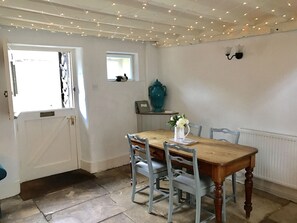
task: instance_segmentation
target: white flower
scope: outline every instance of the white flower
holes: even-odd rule
[[[172,127],[184,127],[189,124],[189,120],[185,118],[185,115],[176,114],[176,115],[170,117],[170,121],[169,119],[168,124]]]
[[[184,127],[184,126],[189,124],[189,120],[183,117],[182,117],[179,119],[178,120],[176,123],[176,126],[179,127]]]

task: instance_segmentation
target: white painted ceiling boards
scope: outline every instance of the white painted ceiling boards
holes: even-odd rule
[[[161,47],[195,44],[204,42],[231,39],[295,30],[297,29],[297,0],[291,0],[0,0],[0,24],[3,28],[16,27],[22,29],[47,30],[51,32],[62,32],[68,35],[78,34],[84,36],[115,38],[125,41],[149,41]]]

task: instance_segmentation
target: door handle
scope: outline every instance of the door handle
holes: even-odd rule
[[[71,125],[74,125],[75,123],[75,117],[72,116],[67,119],[69,120]]]

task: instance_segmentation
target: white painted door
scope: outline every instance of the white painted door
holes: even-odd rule
[[[5,94],[8,98],[10,119],[15,118],[19,152],[21,182],[73,170],[78,168],[78,156],[76,130],[76,121],[74,101],[74,86],[72,74],[72,50],[49,47],[33,46],[29,46],[14,44],[7,44],[3,42],[7,88]]]
[[[20,173],[22,182],[47,176],[73,170],[78,168],[78,163],[76,139],[76,120],[73,109],[57,109],[59,110],[54,110],[38,112],[22,112],[17,119],[17,130],[20,155]]]

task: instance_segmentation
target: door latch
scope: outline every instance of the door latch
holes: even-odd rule
[[[4,91],[4,95],[7,99],[8,95],[8,91]]]
[[[75,119],[72,115],[70,118],[67,119],[70,120],[71,125],[74,125],[75,121]]]

